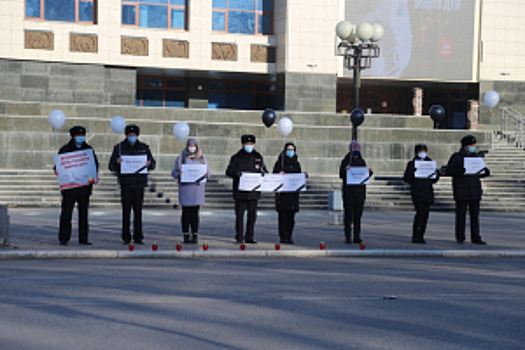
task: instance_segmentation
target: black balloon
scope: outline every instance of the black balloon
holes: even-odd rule
[[[276,120],[276,113],[271,109],[267,109],[263,112],[262,116],[262,120],[266,127],[268,128],[272,125],[273,125]]]
[[[439,105],[434,105],[430,107],[429,112],[431,118],[434,122],[439,123],[442,121],[445,116],[445,111],[443,107]]]
[[[353,126],[356,127],[362,124],[364,120],[365,116],[364,112],[360,109],[357,109],[357,108],[353,110],[352,111],[350,115],[350,119],[352,123]]]

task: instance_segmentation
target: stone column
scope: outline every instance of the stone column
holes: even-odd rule
[[[420,116],[422,115],[423,103],[423,89],[418,87],[414,88],[413,89],[413,101],[412,99],[413,108],[414,112],[413,113],[414,116]]]
[[[479,101],[475,100],[469,100],[469,109],[468,113],[469,129],[472,130],[477,130],[479,122]]]

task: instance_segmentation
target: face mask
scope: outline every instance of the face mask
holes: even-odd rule
[[[291,158],[292,157],[295,155],[295,151],[293,150],[286,150],[286,155]]]
[[[468,147],[468,151],[471,153],[475,153],[476,149],[475,145],[474,147]]]
[[[190,146],[189,148],[188,146],[188,151],[191,153],[195,153],[197,148],[194,146]]]
[[[418,153],[418,157],[421,159],[425,159],[427,155],[425,152],[420,152],[422,153]]]
[[[83,136],[79,136],[75,138],[75,142],[78,144],[80,144],[84,143],[85,139]]]
[[[128,136],[127,138],[129,142],[133,144],[134,143],[137,141],[137,136]]]
[[[361,154],[360,150],[353,150],[352,153],[353,156],[360,156]]]
[[[251,153],[253,151],[254,147],[251,145],[246,145],[245,144],[244,149],[247,153]]]

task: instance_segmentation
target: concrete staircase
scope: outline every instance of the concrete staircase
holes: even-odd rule
[[[151,208],[171,208],[177,204],[177,185],[169,174],[174,161],[184,144],[173,137],[172,128],[176,121],[185,120],[191,127],[190,135],[198,138],[210,162],[213,178],[207,185],[207,208],[229,209],[234,207],[231,197],[231,180],[223,175],[230,155],[240,148],[240,135],[253,132],[258,138],[257,147],[265,156],[267,166],[271,168],[285,141],[275,127],[267,129],[262,124],[259,111],[199,110],[125,107],[121,106],[98,106],[74,104],[24,103],[0,101],[0,203],[16,207],[56,207],[60,205],[60,195],[56,178],[52,172],[53,158],[59,147],[68,141],[67,129],[78,123],[88,128],[88,142],[95,147],[101,166],[101,183],[95,186],[91,202],[92,208],[119,208],[120,197],[116,178],[105,169],[113,145],[123,139],[122,135],[115,135],[109,127],[109,120],[116,115],[123,115],[129,123],[138,123],[142,128],[141,139],[151,145],[158,167],[150,176],[150,186],[146,192],[145,205]],[[374,168],[376,174],[368,188],[366,205],[369,209],[386,210],[413,210],[408,186],[400,180],[407,161],[413,156],[413,145],[424,141],[429,147],[429,152],[440,166],[445,164],[451,153],[458,149],[459,139],[467,132],[459,130],[432,130],[432,123],[428,117],[368,115],[359,130],[359,137],[367,163]],[[297,143],[299,156],[303,169],[309,172],[308,191],[300,196],[303,210],[327,209],[329,190],[339,190],[341,182],[336,175],[342,157],[346,154],[351,131],[348,115],[321,113],[290,113],[280,112],[279,117],[287,116],[294,121],[294,130],[285,140]],[[483,210],[512,211],[525,211],[525,191],[520,180],[524,170],[525,152],[500,142],[492,136],[492,130],[474,132],[482,149],[490,150],[485,160],[495,175],[483,181],[486,194],[482,202]],[[453,206],[450,178],[442,178],[436,185],[436,201],[433,210],[452,210]],[[66,125],[59,131],[51,130],[47,114],[53,109],[62,109],[67,115]],[[262,209],[273,209],[273,194],[264,194],[260,204]]]

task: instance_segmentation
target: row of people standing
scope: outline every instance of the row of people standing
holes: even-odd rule
[[[122,156],[137,155],[147,156],[146,167],[150,170],[155,169],[155,160],[151,153],[149,146],[139,141],[140,129],[137,125],[130,125],[125,128],[126,139],[115,145],[108,165],[109,169],[117,174],[120,187],[122,210],[122,239],[124,244],[129,244],[132,240],[138,244],[143,244],[142,220],[142,209],[144,194],[144,189],[147,185],[147,174],[138,173],[130,174],[123,174],[120,168]],[[471,221],[471,242],[477,244],[487,244],[481,238],[479,227],[479,207],[482,194],[480,178],[491,175],[489,169],[485,168],[482,173],[475,175],[465,175],[464,157],[480,157],[476,150],[476,139],[470,135],[461,140],[462,148],[450,158],[447,168],[447,174],[453,177],[453,191],[456,204],[456,216],[455,235],[458,243],[463,243],[465,239],[466,212],[468,207]],[[235,241],[256,244],[254,228],[257,217],[257,208],[261,193],[256,191],[242,191],[238,189],[239,181],[243,172],[268,174],[262,155],[255,150],[256,139],[254,135],[243,135],[241,139],[242,148],[232,156],[225,173],[233,179],[233,197],[235,201]],[[179,203],[182,207],[181,226],[185,243],[198,243],[199,213],[200,206],[205,203],[205,182],[183,183],[180,180],[182,164],[206,164],[206,178],[211,175],[207,161],[195,138],[190,138],[176,160],[171,175],[178,180],[179,192]],[[366,163],[361,153],[361,145],[356,141],[352,141],[349,146],[349,151],[341,162],[339,175],[343,181],[342,190],[344,209],[344,230],[346,243],[361,243],[361,221],[366,195],[366,185],[348,185],[346,181],[347,171],[352,167],[366,167]],[[416,145],[415,150],[415,158],[408,163],[403,179],[411,185],[411,193],[416,212],[414,219],[412,243],[425,243],[424,236],[428,220],[430,208],[434,201],[433,184],[439,180],[439,173],[434,179],[421,179],[415,177],[415,160],[432,161],[427,155],[428,148],[424,145]],[[65,246],[71,238],[71,219],[74,206],[78,202],[79,218],[79,243],[90,245],[88,238],[88,214],[89,198],[92,192],[92,185],[62,191],[62,207],[59,232],[59,242]],[[293,231],[295,224],[295,215],[299,210],[299,192],[286,192],[275,194],[275,204],[278,215],[278,230],[281,243],[293,244]],[[278,158],[273,168],[273,173],[302,173],[294,143],[287,143]],[[85,141],[86,129],[80,126],[75,126],[70,130],[71,140],[59,150],[59,154],[85,149],[93,149]],[[132,209],[134,213],[133,236],[130,229],[130,217]],[[244,230],[244,218],[247,212],[246,230]],[[373,175],[372,169],[368,167],[369,177]],[[94,153],[97,170],[98,162]]]

